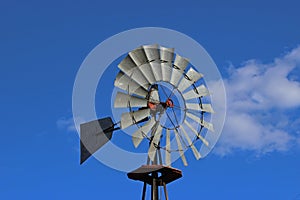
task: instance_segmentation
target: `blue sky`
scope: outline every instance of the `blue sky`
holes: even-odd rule
[[[92,158],[85,165],[79,166],[79,137],[73,129],[72,119],[72,91],[76,73],[87,54],[102,41],[115,34],[132,28],[150,26],[170,28],[186,34],[198,41],[208,52],[214,60],[223,75],[228,97],[228,113],[223,133],[214,151],[202,160],[189,159],[189,167],[185,168],[180,161],[175,163],[175,167],[182,169],[184,177],[168,186],[171,199],[201,198],[208,199],[300,199],[300,191],[299,130],[300,124],[300,78],[299,74],[300,56],[299,2],[289,0],[275,2],[247,1],[173,2],[152,1],[145,3],[138,1],[127,2],[67,1],[42,2],[38,1],[0,1],[0,30],[0,60],[1,64],[0,83],[1,138],[0,191],[0,199],[95,199],[139,199],[142,184],[126,179],[126,174],[109,168]]]

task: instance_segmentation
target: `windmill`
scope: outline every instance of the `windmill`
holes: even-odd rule
[[[142,199],[145,199],[147,184],[151,186],[151,199],[158,200],[159,196],[158,188],[162,185],[165,195],[165,199],[168,199],[167,188],[165,185],[183,176],[180,170],[171,167],[172,159],[171,154],[178,154],[185,166],[188,166],[185,154],[186,150],[191,149],[196,159],[202,158],[201,150],[212,148],[206,138],[207,130],[213,132],[213,126],[209,121],[211,114],[214,112],[209,100],[209,92],[205,85],[202,74],[200,73],[191,66],[188,59],[176,54],[174,49],[155,45],[144,45],[133,50],[119,63],[118,67],[120,70],[115,79],[114,85],[119,91],[115,94],[114,105],[114,109],[127,109],[122,113],[118,122],[114,122],[110,117],[100,119],[85,123],[80,125],[80,143],[81,155],[80,164],[84,162],[94,153],[112,138],[113,132],[120,129],[125,130],[129,127],[135,126],[135,130],[132,134],[132,142],[137,149],[144,141],[148,141],[148,150],[147,163],[139,168],[127,174],[130,179],[141,181],[144,183],[142,195]]]

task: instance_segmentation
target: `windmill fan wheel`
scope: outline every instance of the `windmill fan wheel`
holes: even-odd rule
[[[127,108],[128,112],[122,113],[120,121],[120,128],[125,129],[133,125],[137,126],[137,130],[132,134],[133,145],[137,148],[144,138],[148,140],[150,144],[148,152],[148,156],[151,161],[156,160],[157,150],[165,150],[165,165],[171,165],[171,152],[175,151],[179,153],[185,166],[187,164],[184,151],[190,147],[196,159],[200,159],[201,155],[196,146],[196,142],[209,148],[209,142],[204,138],[207,130],[213,131],[213,125],[205,120],[210,114],[214,112],[210,103],[206,102],[209,97],[209,92],[205,85],[202,74],[200,73],[190,64],[188,59],[174,53],[174,49],[156,45],[145,45],[133,50],[122,60],[118,66],[120,70],[116,77],[114,84],[119,90],[116,95],[114,102],[114,108]],[[174,139],[176,145],[171,144]]]

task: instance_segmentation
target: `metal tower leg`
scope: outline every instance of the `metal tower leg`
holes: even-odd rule
[[[164,191],[165,195],[165,200],[168,200],[169,199],[168,196],[166,185],[166,184],[167,183],[163,182]]]
[[[144,182],[142,196],[142,200],[145,200],[146,192],[147,184],[148,183]]]
[[[151,189],[152,191],[151,196],[151,200],[158,200],[158,186],[157,182],[158,174],[157,172],[153,172],[152,175],[152,184]]]

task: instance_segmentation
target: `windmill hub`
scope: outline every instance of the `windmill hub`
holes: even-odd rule
[[[172,99],[168,98],[165,103],[165,106],[171,108],[175,107],[174,106],[174,104],[172,100]]]
[[[185,117],[185,113],[183,108],[184,106],[184,101],[180,93],[177,88],[176,88],[171,84],[163,81],[159,81],[149,87],[148,92],[148,101],[147,106],[150,110],[151,115],[155,117],[156,121],[159,121],[161,126],[166,129],[173,130],[179,127],[183,122]]]

